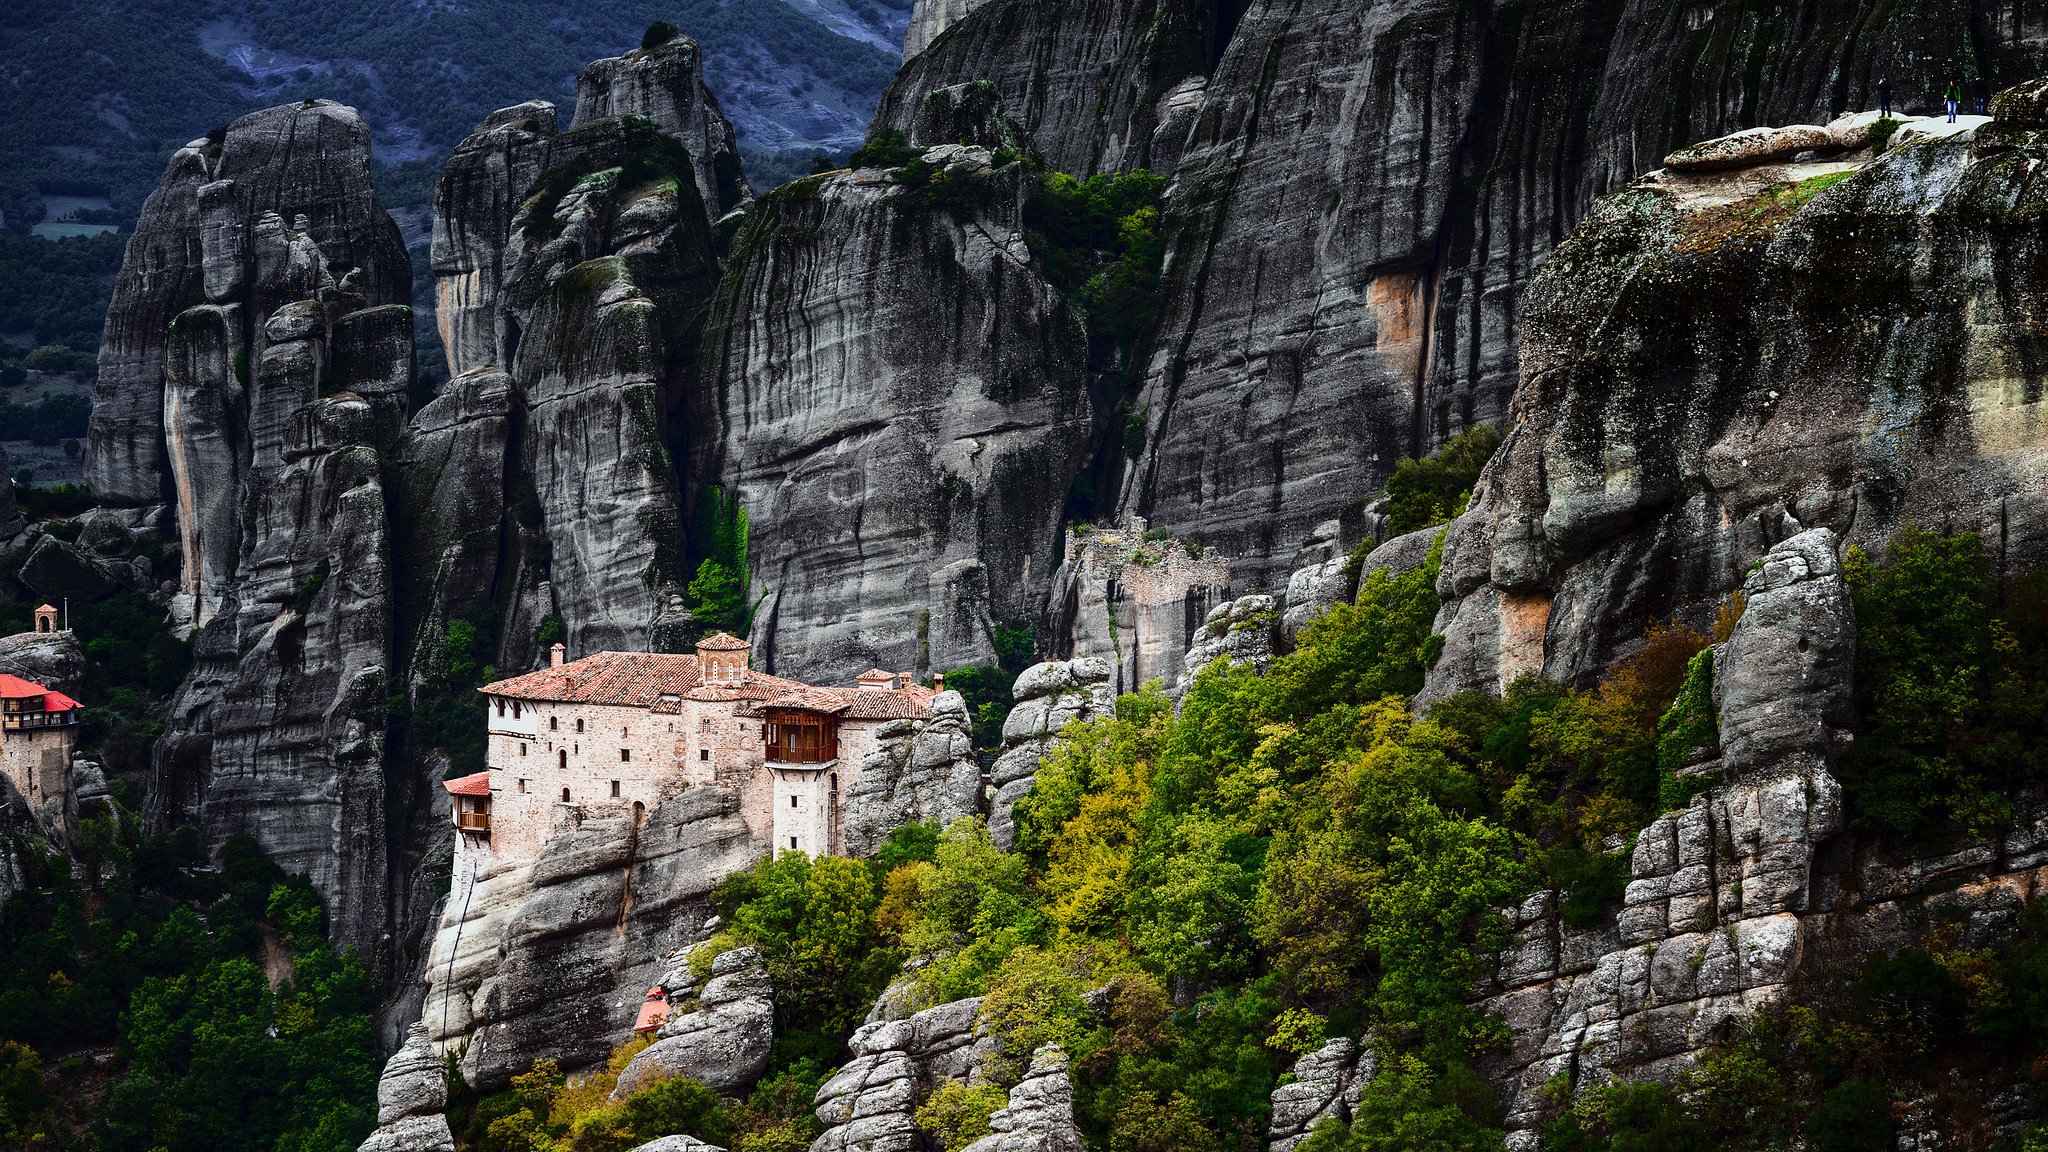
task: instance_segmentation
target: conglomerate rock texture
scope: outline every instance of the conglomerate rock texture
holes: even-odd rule
[[[1676,616],[1703,627],[1757,556],[1805,528],[1822,527],[1875,551],[1905,523],[1943,532],[1981,531],[2001,569],[2048,559],[2048,436],[2039,367],[2044,353],[2038,285],[2048,281],[2048,252],[2037,227],[2048,193],[2035,171],[2045,139],[2029,126],[2000,125],[1894,148],[1873,162],[1768,166],[1729,173],[1654,174],[1605,199],[1553,257],[1523,299],[1523,380],[1514,405],[1516,426],[1483,475],[1469,511],[1450,528],[1439,581],[1445,653],[1430,675],[1427,699],[1466,687],[1496,689],[1524,672],[1585,684],[1639,638],[1649,621]],[[1768,191],[1801,180],[1797,195]]]
[[[924,671],[995,662],[994,628],[1034,623],[1043,612],[1058,556],[1065,489],[1086,458],[1096,420],[1085,377],[1087,339],[1078,317],[1040,275],[1023,237],[1023,205],[1031,177],[1020,162],[996,166],[987,148],[950,145],[923,153],[935,173],[923,185],[908,184],[896,170],[862,168],[800,180],[756,201],[739,238],[704,333],[699,365],[704,378],[689,408],[693,482],[729,491],[750,517],[755,649],[771,672],[817,680],[844,679],[873,664]]]

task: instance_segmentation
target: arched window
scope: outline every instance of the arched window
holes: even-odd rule
[[[580,732],[584,731],[584,720],[580,718],[576,720],[576,731],[580,733]]]
[[[561,790],[561,801],[565,803],[570,802],[571,797],[569,788],[565,787]]]
[[[566,771],[568,754],[567,750],[562,750],[558,752],[558,768]]]
[[[551,716],[549,719],[549,727],[551,731],[558,730],[559,726],[559,718]]]

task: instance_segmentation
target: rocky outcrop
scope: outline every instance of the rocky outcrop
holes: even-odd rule
[[[85,450],[86,483],[103,502],[146,506],[173,499],[172,437],[193,432],[188,420],[167,420],[167,408],[196,401],[209,408],[219,402],[191,394],[192,373],[182,372],[183,388],[166,378],[210,355],[213,376],[227,376],[239,363],[255,419],[274,429],[292,407],[260,404],[265,382],[247,378],[269,343],[264,326],[279,306],[308,298],[331,267],[366,307],[409,304],[410,265],[397,227],[379,204],[370,179],[370,131],[354,110],[328,101],[310,100],[251,114],[177,151],[144,207],[116,285],[102,342],[91,427]],[[166,339],[174,321],[186,330],[183,340]]]
[[[1439,585],[1448,602],[1436,626],[1447,638],[1425,698],[1466,687],[1496,688],[1524,671],[1584,684],[1656,620],[1677,616],[1703,627],[1752,562],[1777,542],[1817,526],[1876,552],[1906,522],[1947,532],[1981,531],[2001,567],[2048,559],[2048,439],[2030,366],[2045,354],[2034,297],[2010,286],[2048,282],[2048,249],[2023,225],[2048,194],[2028,177],[2033,130],[2017,128],[1993,149],[1947,138],[1891,148],[1873,162],[1760,167],[1699,177],[1657,173],[1608,198],[1556,253],[1524,298],[1523,371],[1513,430],[1447,538]]]
[[[454,1152],[454,1139],[444,1112],[448,1101],[445,1063],[428,1042],[424,1025],[414,1024],[408,1032],[403,1047],[388,1061],[379,1081],[377,1127],[359,1147],[358,1152]]]
[[[1327,1120],[1350,1124],[1364,1088],[1373,1080],[1377,1070],[1377,1055],[1371,1047],[1362,1047],[1348,1038],[1338,1037],[1298,1059],[1291,1070],[1292,1079],[1273,1090],[1267,1137],[1268,1152],[1290,1152],[1307,1139],[1317,1126]]]
[[[679,1077],[696,1080],[725,1095],[741,1095],[766,1071],[774,1030],[772,986],[760,953],[755,948],[737,948],[714,957],[701,988],[686,964],[665,974],[661,982],[673,1004],[696,1004],[692,1010],[673,1016],[658,1030],[656,1041],[636,1055],[619,1076],[613,1096],[620,1100],[659,1080]]]
[[[1834,151],[1843,146],[1827,128],[1811,125],[1792,125],[1783,127],[1755,127],[1687,146],[1664,158],[1664,166],[1674,171],[1689,172],[1742,168],[1770,162],[1790,161],[1800,153],[1817,150]]]
[[[984,1083],[997,1047],[993,1039],[982,1034],[976,1023],[982,999],[977,997],[934,1006],[903,1018],[872,1020],[854,1033],[847,1046],[850,1057],[815,1093],[815,1114],[828,1129],[813,1142],[810,1152],[915,1152],[923,1146],[913,1115],[921,1099],[947,1081]]]
[[[1645,3],[1551,7],[1540,21],[1431,0],[1375,5],[1251,2],[1209,78],[1170,196],[1162,309],[1138,406],[1148,414],[1143,455],[1128,472],[1120,507],[1231,556],[1236,590],[1277,590],[1304,535],[1382,485],[1393,464],[1476,422],[1499,422],[1509,413],[1527,285],[1548,254],[1602,193],[1633,178],[1678,146],[1760,123],[1815,123],[1875,103],[1870,86],[1883,73],[1901,94],[1935,93],[1950,73],[1969,75],[1978,57],[2009,82],[2033,74],[2017,24],[1991,18],[1984,52],[1975,56],[1963,21],[1933,32],[1902,9],[1877,16],[1845,0],[1799,0],[1752,28],[1730,12],[1691,12]]]
[[[1798,972],[1807,935],[1826,932],[1827,901],[1816,899],[1814,873],[1819,845],[1843,828],[1841,789],[1825,765],[1833,728],[1845,718],[1854,653],[1854,625],[1831,531],[1815,528],[1778,545],[1744,585],[1749,607],[1714,657],[1722,775],[1728,782],[1650,824],[1635,840],[1633,877],[1614,925],[1589,931],[1567,929],[1552,917],[1553,894],[1534,896],[1512,915],[1517,942],[1500,962],[1498,994],[1484,1005],[1506,1020],[1515,1037],[1502,1069],[1509,1085],[1510,1147],[1534,1147],[1545,1083],[1562,1074],[1575,1086],[1617,1075],[1669,1075],[1714,1040],[1725,1023],[1783,998]],[[1846,916],[1870,916],[1850,902]]]
[[[1174,696],[1184,695],[1202,670],[1219,660],[1248,665],[1262,673],[1273,659],[1279,619],[1277,598],[1264,594],[1252,594],[1219,605],[1208,614],[1201,628],[1197,631],[1183,660],[1181,674],[1173,689]]]
[[[922,22],[945,14],[948,32],[927,47],[906,48],[906,62],[882,97],[870,127],[870,140],[891,129],[917,140],[920,106],[930,93],[970,82],[991,82],[1051,168],[1081,176],[1143,168],[1170,173],[1178,160],[1218,46],[1220,5],[1189,0],[1065,0],[984,3],[965,13],[961,1],[926,0],[913,18],[908,39],[917,41]]]
[[[942,692],[931,700],[929,722],[889,721],[878,729],[878,747],[863,759],[858,776],[847,788],[842,808],[843,850],[853,857],[873,855],[893,830],[911,822],[930,821],[942,827],[981,811],[982,789],[981,769],[972,745],[972,732],[967,707],[959,692]]]
[[[915,0],[906,29],[903,55],[906,60],[916,56],[952,24],[988,0]]]
[[[464,1076],[483,1091],[497,1088],[538,1058],[553,1058],[569,1069],[599,1063],[629,1033],[645,991],[671,970],[660,958],[703,936],[708,896],[720,879],[753,863],[764,849],[748,832],[736,790],[711,785],[689,788],[641,814],[616,804],[567,808],[540,857],[529,865],[500,862],[484,852],[465,857],[476,870],[457,874],[429,955],[424,1023],[438,1050],[461,1049]],[[734,995],[724,1010],[759,1019],[758,1004],[742,1004],[758,992],[741,976],[725,985]]]
[[[882,168],[842,172],[797,181],[756,202],[739,237],[702,339],[701,383],[691,403],[692,477],[698,490],[723,489],[749,516],[755,652],[769,670],[820,682],[848,678],[871,664],[923,670],[995,663],[994,627],[1035,622],[1044,610],[1057,556],[1065,489],[1088,451],[1094,418],[1084,372],[1088,344],[1078,317],[1040,276],[1023,238],[1023,201],[1033,177],[1019,163],[995,167],[987,149],[949,146],[924,153],[929,179],[913,182]]]
[[[991,1134],[968,1144],[963,1152],[1082,1152],[1084,1145],[1074,1117],[1073,1087],[1064,1050],[1054,1043],[1041,1046],[1034,1054],[1023,1079],[1010,1091],[1006,1106],[989,1115]]]
[[[1227,558],[1170,538],[1156,539],[1140,518],[1114,528],[1079,524],[1066,530],[1063,552],[1065,558],[1055,579],[1053,629],[1060,650],[1076,659],[1095,658],[1109,662],[1114,692],[1133,692],[1154,679],[1171,688],[1180,679],[1184,655],[1210,611],[1226,598],[1231,572]]]
[[[76,695],[85,672],[85,653],[71,630],[49,633],[30,632],[0,637],[0,672],[43,684],[53,690]]]
[[[989,830],[997,846],[1007,849],[1014,836],[1013,805],[1032,788],[1041,760],[1052,748],[1060,731],[1069,723],[1114,715],[1116,694],[1107,660],[1087,657],[1035,665],[1020,674],[1013,687],[1014,704],[1003,725],[1003,748],[990,769],[990,782],[994,790],[989,807]]]
[[[511,364],[517,336],[516,322],[505,310],[506,260],[513,218],[546,163],[549,143],[556,133],[557,111],[552,103],[533,101],[492,112],[452,153],[436,183],[431,248],[437,326],[451,381],[485,366],[503,369]]]
[[[687,153],[698,200],[709,224],[746,203],[752,197],[743,172],[733,129],[703,81],[701,51],[694,41],[680,36],[652,49],[638,49],[619,57],[599,60],[585,67],[577,78],[577,107],[569,129],[573,131],[609,117],[645,116],[661,135],[680,144]]]

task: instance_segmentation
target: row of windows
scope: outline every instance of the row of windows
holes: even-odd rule
[[[561,768],[566,769],[569,750],[559,750],[558,755],[558,763]],[[631,762],[631,750],[627,748],[620,748],[620,762]],[[518,745],[518,754],[525,757],[528,753],[526,743],[522,742]],[[709,749],[700,750],[701,759],[709,760]],[[577,750],[580,755],[580,746]]]
[[[617,780],[609,781],[610,789],[610,797],[616,799],[621,797],[621,781]],[[521,794],[527,793],[529,781],[523,777],[516,781],[517,792]],[[564,786],[561,790],[561,801],[565,803],[571,802],[571,789]]]

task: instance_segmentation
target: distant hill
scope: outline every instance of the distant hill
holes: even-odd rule
[[[911,0],[634,0],[596,5],[565,0],[247,0],[18,0],[0,13],[0,209],[10,230],[20,231],[43,217],[45,194],[107,195],[122,223],[132,218],[173,148],[249,110],[311,95],[356,105],[375,127],[384,187],[395,208],[424,202],[439,160],[487,111],[528,98],[546,98],[571,107],[574,75],[587,61],[635,47],[648,22],[667,19],[705,47],[707,79],[738,130],[754,184],[765,188],[806,170],[815,151],[842,154],[856,145],[879,95],[894,70]]]

